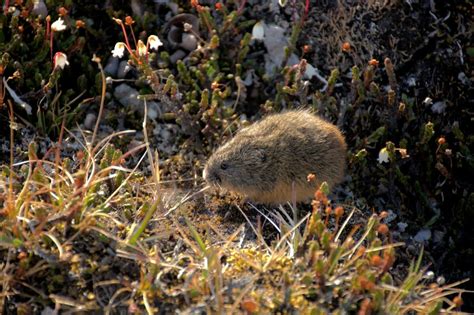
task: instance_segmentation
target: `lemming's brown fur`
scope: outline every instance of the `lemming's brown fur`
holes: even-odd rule
[[[248,197],[253,201],[265,203],[280,203],[292,200],[293,193],[298,201],[304,201],[312,197],[322,182],[326,181],[331,188],[342,180],[345,168],[346,146],[344,138],[338,128],[305,110],[295,110],[271,115],[237,133],[234,138],[219,148],[215,152],[209,159],[204,170],[204,178],[210,185],[223,187]],[[307,178],[309,174],[314,174],[316,179],[308,183]]]

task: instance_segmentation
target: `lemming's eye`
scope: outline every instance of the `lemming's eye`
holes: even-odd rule
[[[226,170],[228,168],[228,164],[226,162],[222,162],[220,166],[222,170]]]

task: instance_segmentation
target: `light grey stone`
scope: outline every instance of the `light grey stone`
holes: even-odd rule
[[[192,51],[196,49],[197,45],[197,39],[195,35],[187,33],[183,33],[182,37],[182,41],[180,45],[180,47],[181,47],[189,51]]]
[[[423,243],[430,240],[432,235],[431,230],[427,229],[422,229],[415,235],[414,240],[419,243]]]
[[[42,17],[40,18],[44,18],[48,16],[48,11],[46,6],[43,0],[35,0],[34,3],[33,8],[31,12],[36,15]]]
[[[137,98],[139,94],[137,90],[124,83],[122,83],[115,88],[114,92],[114,96],[122,105],[127,106],[136,107],[141,106],[143,105],[143,101]]]
[[[188,54],[182,50],[176,50],[169,58],[171,63],[175,65],[178,60],[181,60]]]
[[[88,113],[85,118],[84,121],[84,128],[90,130],[92,130],[94,127],[96,120],[97,116],[93,113]]]

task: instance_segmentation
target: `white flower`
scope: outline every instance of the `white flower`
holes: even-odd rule
[[[261,40],[265,39],[264,38],[264,29],[265,25],[264,22],[260,21],[253,26],[252,33],[252,39]]]
[[[142,42],[144,41],[138,40],[137,46],[138,54],[141,56],[145,56],[147,52],[147,48],[145,44]]]
[[[280,0],[278,1],[280,6],[283,7],[285,7],[287,3],[287,0]]]
[[[158,51],[159,46],[162,46],[163,44],[159,38],[158,36],[154,35],[150,35],[148,38],[148,42],[150,49],[157,49]]]
[[[426,97],[423,102],[424,105],[428,106],[433,104],[433,100],[429,97]]]
[[[52,23],[51,27],[52,31],[57,32],[58,32],[62,31],[66,29],[66,25],[65,25],[63,20],[60,17],[58,20]]]
[[[125,46],[126,48],[125,43],[121,42],[117,42],[115,45],[114,49],[111,51],[114,57],[122,58],[124,54]]]
[[[54,69],[58,68],[58,67],[62,69],[67,65],[69,65],[69,63],[67,59],[67,55],[61,52],[57,52],[54,56],[53,60],[54,64]]]
[[[389,161],[389,156],[388,151],[386,147],[385,147],[380,150],[378,158],[378,161],[380,164],[385,162],[386,163],[390,162]]]

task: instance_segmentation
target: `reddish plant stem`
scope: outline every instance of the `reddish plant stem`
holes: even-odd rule
[[[304,23],[306,20],[309,12],[310,4],[310,0],[305,0],[305,7],[303,15],[301,22],[301,27],[303,27]]]
[[[137,55],[135,55],[132,50],[129,42],[128,37],[125,26],[124,26],[123,22],[121,22],[119,23],[122,29],[126,45],[126,47],[131,56],[134,58],[137,63],[137,64],[141,64],[140,59],[139,61],[138,52]],[[132,34],[135,41],[135,37],[132,29]],[[137,49],[137,46],[135,42],[135,46]]]
[[[123,23],[120,23],[120,25],[122,28],[123,33],[124,37],[127,47],[127,48],[129,51],[129,52],[131,51],[131,47],[129,42],[128,37],[125,26],[124,27]]]
[[[7,15],[9,6],[9,0],[5,0],[4,7],[4,14]]]
[[[53,61],[52,50],[53,41],[51,28],[50,21],[50,16],[47,16],[46,19],[46,30],[45,39],[50,41],[50,55],[51,61]]]
[[[134,40],[135,47],[137,47],[137,43],[134,33],[132,26],[133,25],[129,25],[133,40]]]
[[[237,14],[240,15],[241,15],[241,14],[243,10],[247,0],[241,0],[240,5],[237,11]]]

